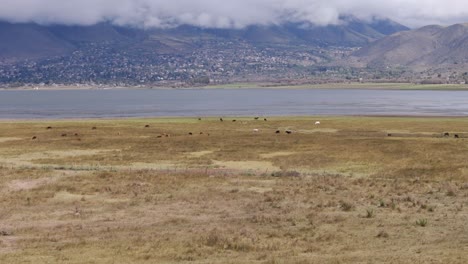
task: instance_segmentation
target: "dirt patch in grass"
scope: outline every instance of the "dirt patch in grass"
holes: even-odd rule
[[[297,131],[300,133],[306,134],[321,133],[336,133],[340,130],[337,129],[329,128],[317,128],[313,129],[301,129]]]
[[[0,143],[12,141],[22,140],[21,138],[11,137],[0,137]]]
[[[54,179],[50,178],[39,178],[41,179],[25,180],[14,180],[10,182],[7,186],[9,190],[14,191],[19,191],[30,190],[38,187],[45,184],[49,183]]]
[[[115,150],[54,150],[39,152],[31,152],[13,156],[2,157],[2,162],[10,164],[18,165],[19,166],[24,165],[44,164],[53,164],[53,160],[58,160],[66,158],[76,158],[82,156],[95,155],[113,151]]]
[[[214,166],[227,169],[239,171],[267,171],[272,171],[279,170],[279,167],[274,166],[271,162],[267,161],[218,161],[214,160],[213,162]]]
[[[287,156],[295,154],[295,152],[274,152],[270,153],[260,154],[260,157],[263,158],[267,159],[272,158],[284,156]]]
[[[65,191],[59,191],[54,194],[53,201],[56,202],[77,202],[81,200],[88,200],[95,196],[89,195],[87,195],[73,194],[69,192]]]
[[[188,153],[189,156],[197,158],[207,155],[214,153],[214,151],[206,150],[204,151],[199,151]]]
[[[131,164],[131,166],[126,166],[116,167],[123,169],[127,168],[134,169],[139,169],[139,170],[143,169],[162,170],[171,170],[178,167],[183,167],[182,165],[178,165],[176,162],[172,161],[158,161],[154,163],[150,163],[136,162]]]

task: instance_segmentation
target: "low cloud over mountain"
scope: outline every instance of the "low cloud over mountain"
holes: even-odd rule
[[[92,25],[101,22],[111,22],[118,25],[131,25],[141,27],[165,27],[186,24],[197,26],[213,28],[241,28],[251,25],[259,25],[282,24],[286,22],[301,22],[306,21],[318,25],[335,25],[343,22],[339,19],[344,15],[352,15],[361,19],[370,19],[374,17],[387,17],[403,24],[415,27],[430,24],[449,24],[468,20],[468,6],[465,0],[395,0],[391,1],[383,0],[284,0],[242,0],[230,1],[208,0],[178,0],[174,1],[162,0],[26,0],[18,1],[0,0],[0,20],[11,22],[32,22],[44,24]]]

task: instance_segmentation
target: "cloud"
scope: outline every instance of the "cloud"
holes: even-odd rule
[[[374,17],[387,17],[401,23],[415,27],[430,24],[448,24],[464,22],[468,22],[468,5],[465,0],[394,0],[390,1],[386,0],[237,0],[233,1],[213,0],[0,0],[0,19],[12,22],[34,22],[44,24],[66,24],[89,25],[106,21],[121,25],[130,25],[144,27],[165,27],[183,24],[188,24],[205,27],[232,28],[239,28],[254,24],[278,24],[288,21],[307,21],[319,25],[335,24],[340,23],[339,15],[352,15],[364,19],[370,19]]]

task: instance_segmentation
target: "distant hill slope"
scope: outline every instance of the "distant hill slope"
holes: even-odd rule
[[[4,60],[9,61],[13,60],[34,59],[52,56],[56,56],[66,54],[72,51],[76,48],[74,45],[52,33],[47,27],[45,27],[33,24],[20,24],[0,23],[0,61]]]
[[[432,25],[423,27],[415,30],[400,32],[383,38],[364,47],[352,54],[356,58],[362,62],[369,65],[382,66],[397,66],[426,67],[468,64],[468,24],[456,24],[451,26],[445,27]]]
[[[116,48],[123,47],[141,50],[156,50],[162,53],[179,53],[190,52],[191,47],[205,41],[220,39],[236,42],[240,41],[260,45],[268,44],[273,45],[309,45],[332,46],[345,46],[352,47],[361,46],[378,39],[386,35],[409,29],[390,20],[376,20],[372,22],[365,22],[352,17],[345,17],[342,25],[335,25],[320,27],[305,23],[289,23],[282,25],[260,26],[252,26],[242,29],[213,29],[190,26],[181,26],[170,29],[156,29],[144,30],[132,28],[117,27],[107,23],[103,23],[91,26],[61,26],[57,25],[45,26],[34,24],[14,24],[0,21],[0,61],[14,61],[27,59],[31,60],[65,55],[79,49],[81,45],[93,43],[111,43],[116,44]]]

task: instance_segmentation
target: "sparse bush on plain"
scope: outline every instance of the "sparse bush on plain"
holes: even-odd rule
[[[386,207],[387,206],[386,202],[382,199],[380,200],[379,201],[379,207]]]
[[[423,227],[427,226],[428,222],[428,220],[426,219],[419,219],[416,221],[416,225]]]
[[[372,209],[367,209],[366,212],[366,218],[373,218],[375,215],[375,211]]]
[[[379,238],[388,238],[389,236],[389,235],[385,230],[384,232],[383,230],[379,232],[377,236]]]
[[[446,195],[450,197],[455,197],[456,196],[456,192],[453,190],[451,189],[447,191]]]
[[[354,206],[355,207],[353,203],[345,201],[340,201],[340,208],[344,211],[350,211],[354,210]]]

